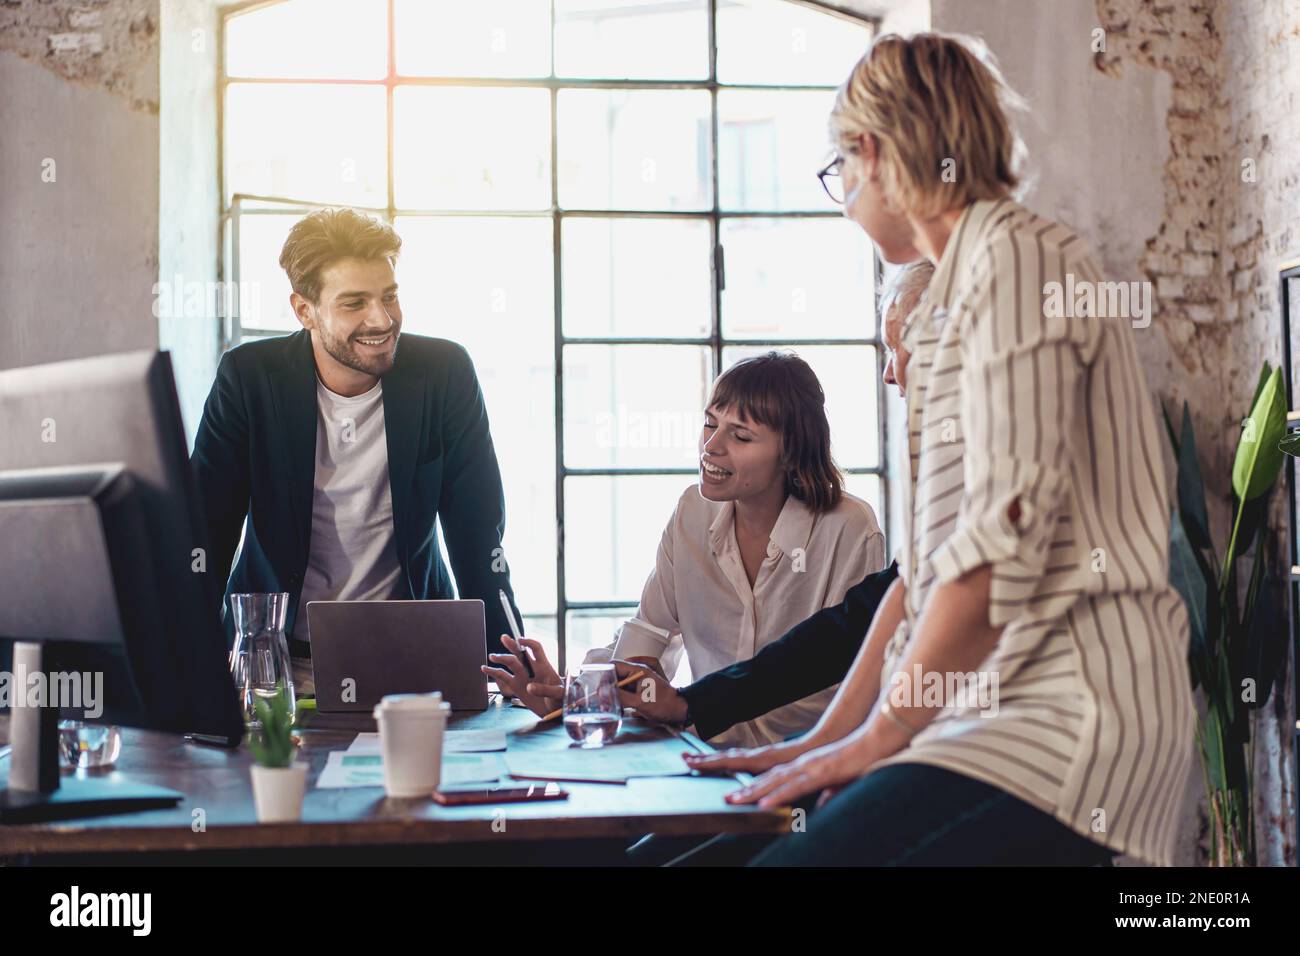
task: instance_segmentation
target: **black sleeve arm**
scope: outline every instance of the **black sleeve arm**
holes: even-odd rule
[[[235,360],[229,352],[222,357],[197,431],[191,465],[207,525],[209,553],[207,557],[207,572],[216,576],[216,595],[223,595],[247,514],[250,494],[249,437],[247,413]]]
[[[446,418],[442,424],[446,459],[439,511],[439,516],[460,598],[481,599],[484,603],[488,652],[503,652],[499,635],[511,633],[498,593],[504,589],[514,614],[518,617],[502,543],[505,526],[505,503],[501,475],[490,431],[485,401],[471,359],[464,349],[457,346],[449,372]]]
[[[884,570],[869,575],[847,592],[843,602],[820,611],[790,629],[781,638],[763,648],[756,656],[705,676],[678,691],[686,698],[696,732],[706,740],[738,723],[755,718],[838,683],[846,676],[886,591],[898,575],[895,562]]]

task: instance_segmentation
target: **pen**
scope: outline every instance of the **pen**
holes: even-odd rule
[[[522,643],[522,631],[516,620],[504,589],[499,589],[499,597],[513,637],[518,647],[516,655],[524,666],[530,679],[536,678],[525,648]]]

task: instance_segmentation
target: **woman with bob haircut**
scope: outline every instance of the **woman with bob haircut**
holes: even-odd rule
[[[1179,805],[1190,763],[1194,711],[1185,661],[1188,627],[1184,605],[1168,583],[1169,506],[1158,429],[1129,318],[1059,308],[1051,290],[1100,281],[1100,269],[1083,239],[1013,200],[1019,146],[1007,114],[1016,101],[989,57],[958,37],[923,33],[877,39],[839,90],[830,123],[837,154],[822,179],[891,263],[930,258],[935,276],[906,327],[908,415],[904,532],[898,552],[900,575],[880,605],[858,657],[821,722],[797,741],[687,760],[699,770],[762,774],[727,799],[772,808],[821,795],[803,833],[781,837],[753,860],[759,865],[1098,864],[1121,852],[1158,864],[1172,864]]]
[[[622,624],[613,648],[590,651],[587,662],[616,658],[648,666],[671,678],[684,651],[694,674],[707,674],[747,658],[820,609],[840,603],[850,587],[885,566],[885,539],[870,505],[844,492],[841,474],[833,461],[822,387],[810,367],[794,354],[771,352],[735,363],[715,381],[704,415],[699,442],[699,479],[683,492],[663,533],[635,615]],[[729,746],[758,746],[804,732],[818,720],[834,693],[832,687],[733,727],[713,739]],[[485,673],[542,715],[562,704],[561,682],[537,641],[524,638],[534,660],[535,682],[529,683],[513,654],[493,655]]]

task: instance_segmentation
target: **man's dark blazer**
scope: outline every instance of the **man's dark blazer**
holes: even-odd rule
[[[898,574],[896,562],[885,569],[869,575],[848,590],[842,603],[825,608],[796,625],[753,657],[704,676],[679,691],[687,699],[696,733],[706,740],[741,722],[750,720],[843,681],[859,650],[878,607]]]
[[[308,559],[314,488],[317,423],[317,379],[310,332],[304,331],[240,345],[222,356],[197,434],[192,463],[207,519],[209,539],[208,572],[228,577],[225,594],[235,593],[288,591],[291,595],[287,631],[292,633]],[[394,367],[381,379],[396,550],[402,571],[399,598],[432,599],[456,597],[438,543],[435,522],[440,521],[460,596],[484,601],[489,651],[500,649],[499,635],[509,631],[497,590],[502,587],[513,598],[501,544],[504,527],[504,495],[482,393],[468,352],[451,341],[401,333]],[[229,571],[247,516],[248,520],[238,564]]]

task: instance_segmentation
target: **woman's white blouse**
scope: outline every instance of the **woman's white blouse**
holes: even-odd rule
[[[1079,314],[1088,283],[1105,298],[1101,275],[1085,242],[1070,231],[1007,200],[973,202],[958,221],[926,293],[903,334],[910,351],[906,472],[913,480],[899,483],[909,524],[897,557],[907,589],[904,619],[886,649],[881,695],[888,693],[918,617],[934,587],[988,563],[992,570],[990,624],[1006,628],[983,668],[986,694],[947,708],[901,752],[883,763],[917,762],[941,766],[1000,788],[1051,814],[1084,836],[1155,863],[1171,864],[1195,721],[1186,657],[1188,628],[1184,604],[1168,582],[1169,503],[1153,400],[1137,355],[1131,318]],[[1013,500],[1020,506],[1016,522],[1007,516]]]
[[[699,677],[748,658],[821,609],[841,602],[849,588],[885,566],[885,539],[870,505],[846,493],[833,510],[817,515],[795,497],[788,498],[771,533],[767,553],[751,589],[734,535],[734,502],[713,502],[702,497],[696,484],[684,491],[662,536],[654,570],[647,579],[636,615],[622,625],[613,652],[616,657],[651,656],[660,658],[668,675],[673,675],[684,648],[693,674]],[[804,732],[814,724],[834,696],[834,686],[733,728],[711,739],[715,746],[758,746]],[[588,655],[588,660],[607,658],[609,653],[602,648]]]

